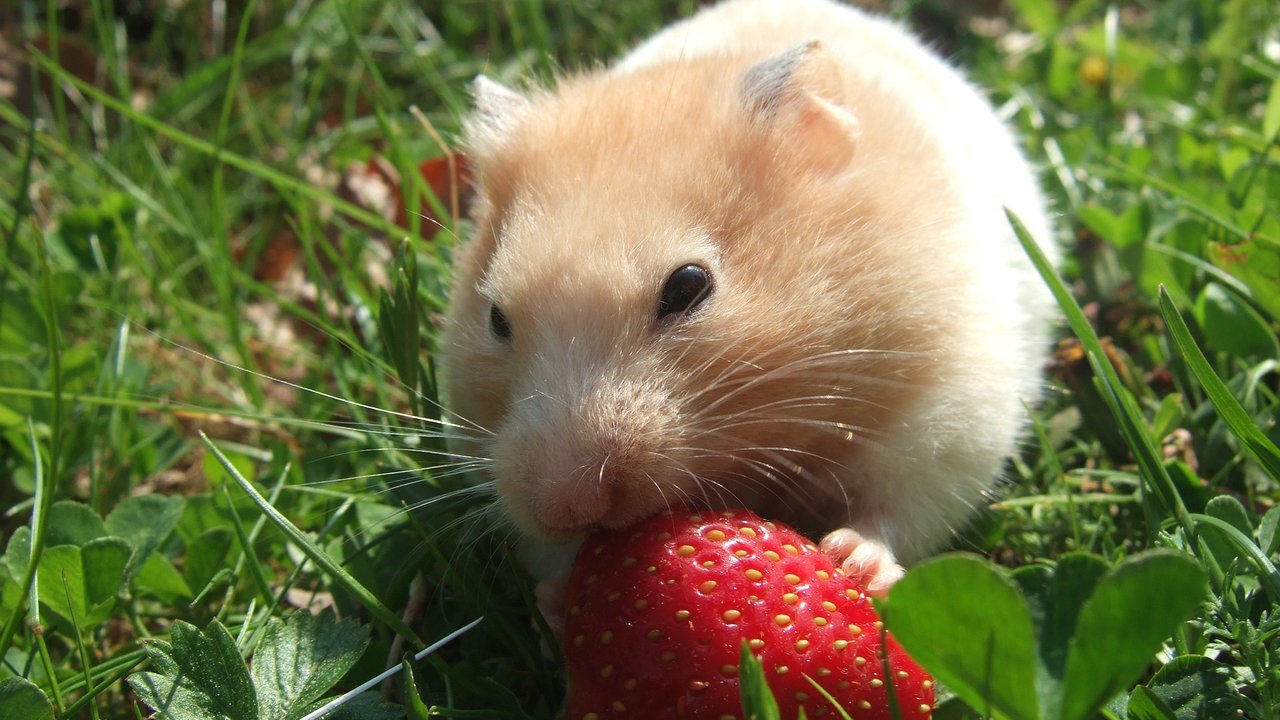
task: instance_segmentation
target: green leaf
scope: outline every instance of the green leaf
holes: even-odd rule
[[[1058,30],[1059,19],[1055,3],[1051,0],[1011,0],[1011,4],[1028,28],[1045,37],[1050,37]]]
[[[1258,461],[1272,478],[1280,478],[1280,450],[1257,427],[1227,386],[1214,372],[1194,341],[1184,321],[1167,294],[1162,291],[1158,300],[1170,334],[1178,351],[1193,372],[1222,418],[1234,434]]]
[[[184,600],[189,600],[195,595],[182,575],[165,556],[153,553],[137,571],[133,579],[135,591],[141,594],[149,594],[172,606],[176,605]]]
[[[12,578],[22,578],[30,561],[31,551],[31,531],[29,526],[24,525],[17,528],[10,537],[4,554],[3,561]]]
[[[1265,555],[1270,556],[1274,554],[1280,546],[1280,533],[1278,529],[1280,525],[1280,505],[1270,509],[1263,517],[1259,524],[1257,532],[1258,543]]]
[[[105,537],[109,534],[99,516],[85,504],[67,500],[54,502],[50,510],[46,544],[50,546],[65,545],[82,546],[94,539]]]
[[[184,560],[183,575],[188,587],[200,594],[213,580],[218,573],[228,566],[228,557],[237,547],[232,530],[224,526],[206,530],[198,535],[192,542],[187,545]]]
[[[1206,505],[1204,512],[1205,514],[1219,519],[1238,530],[1247,538],[1252,538],[1252,529],[1247,512],[1241,503],[1233,497],[1225,495],[1219,495],[1212,498]],[[1212,554],[1214,560],[1224,572],[1240,554],[1231,540],[1219,533],[1200,533],[1199,538]]]
[[[740,695],[743,712],[746,720],[780,720],[780,710],[765,678],[762,664],[751,652],[745,640],[740,648]]]
[[[967,555],[945,555],[919,564],[892,588],[883,605],[883,618],[901,645],[939,681],[975,708],[992,710],[1016,720],[1030,720],[1040,717],[1036,688],[1037,656],[1031,613],[1017,587],[1000,569],[985,560]]]
[[[1163,700],[1144,687],[1138,685],[1130,695],[1127,707],[1127,720],[1177,720],[1176,716]]]
[[[131,497],[123,501],[109,514],[104,523],[106,530],[110,535],[124,539],[132,546],[133,551],[126,574],[130,579],[141,568],[155,550],[172,532],[182,517],[186,502],[181,496],[165,496],[153,494]]]
[[[1038,662],[1037,667],[1037,693],[1042,717],[1051,718],[1058,716],[1064,699],[1064,683],[1070,639],[1074,636],[1080,610],[1092,594],[1098,581],[1110,569],[1102,558],[1085,553],[1070,553],[1062,557],[1054,570],[1044,566],[1030,566],[1014,573],[1014,578],[1018,583],[1026,600],[1037,635]]]
[[[1147,668],[1159,647],[1206,597],[1205,573],[1190,557],[1159,549],[1127,558],[1099,580],[1096,589],[1081,609],[1069,650],[1060,720],[1083,720],[1090,718],[1114,696],[1138,679]]]
[[[332,687],[358,660],[368,644],[368,629],[352,621],[336,622],[332,611],[327,611],[315,617],[305,612],[295,612],[284,621],[271,617],[264,635],[253,656],[251,676],[257,692],[258,705],[265,718],[285,718],[300,717],[305,709]]]
[[[1204,334],[1205,341],[1209,347],[1239,357],[1255,356],[1264,357],[1280,357],[1280,344],[1264,319],[1258,312],[1217,283],[1208,283],[1196,299],[1194,310],[1196,319]]]
[[[0,717],[27,720],[52,720],[55,716],[51,702],[36,685],[23,678],[11,677],[0,680]]]
[[[128,683],[144,702],[167,720],[259,720],[258,704],[249,673],[234,641],[223,626],[215,620],[204,631],[179,620],[173,626],[171,642],[151,641],[145,647],[156,671],[133,674],[128,679]]]
[[[1248,703],[1236,690],[1232,682],[1233,673],[1231,668],[1207,657],[1196,655],[1177,657],[1159,670],[1145,688],[1168,708],[1176,720],[1214,720],[1218,718],[1238,717],[1237,710],[1243,711],[1248,709]]]
[[[19,607],[21,595],[19,581],[12,577],[6,564],[0,563],[0,618],[8,618]]]
[[[1280,246],[1262,241],[1246,239],[1232,244],[1213,242],[1209,244],[1209,258],[1218,266],[1242,282],[1252,291],[1254,299],[1262,306],[1273,319],[1280,318]]]
[[[90,541],[83,546],[61,545],[47,548],[42,555],[37,573],[40,601],[69,624],[74,610],[76,620],[84,627],[96,626],[109,618],[122,589],[124,572],[130,553],[130,548],[122,539],[106,537]]]

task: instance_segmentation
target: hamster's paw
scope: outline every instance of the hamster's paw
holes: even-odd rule
[[[889,548],[880,542],[868,539],[851,528],[844,528],[827,534],[820,543],[821,549],[839,565],[845,573],[866,588],[867,593],[874,596],[883,596],[893,584],[903,576],[905,571],[896,561]]]
[[[534,589],[534,594],[538,610],[545,620],[551,631],[557,644],[561,644],[563,640],[567,609],[565,603],[566,580],[561,578],[539,580]]]

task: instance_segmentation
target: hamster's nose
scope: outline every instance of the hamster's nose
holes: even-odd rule
[[[537,504],[541,510],[541,521],[550,528],[559,531],[581,531],[598,524],[608,514],[612,504],[612,484],[607,477],[597,475],[588,478],[583,474],[575,478],[551,482],[545,487]]]

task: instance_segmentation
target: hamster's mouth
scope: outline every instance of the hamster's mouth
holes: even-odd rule
[[[702,512],[714,509],[707,502],[675,502],[642,509],[631,509],[624,511],[612,511],[608,513],[597,522],[570,528],[552,526],[543,521],[538,522],[537,533],[543,541],[552,544],[566,544],[579,541],[587,535],[600,530],[616,530],[628,527],[654,516],[669,512]]]

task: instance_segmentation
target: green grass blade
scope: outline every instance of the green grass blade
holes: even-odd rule
[[[1167,471],[1137,403],[1111,364],[1096,334],[1081,308],[1018,217],[1006,208],[1007,217],[1025,251],[1053,294],[1072,329],[1081,342],[1098,383],[1102,396],[1115,418],[1125,439],[1139,466],[1142,475],[1170,514],[1174,516],[1190,537],[1194,532],[1186,508]]]
[[[227,508],[227,514],[231,519],[236,536],[241,545],[244,560],[248,567],[251,576],[262,600],[270,605],[276,601],[265,571],[255,555],[251,551],[253,544],[236,509],[229,490],[223,485],[223,495]]]
[[[62,81],[72,84],[81,92],[133,122],[154,131],[187,148],[218,159],[225,164],[261,178],[279,187],[295,192],[313,202],[329,204],[337,211],[356,221],[393,237],[401,235],[403,230],[379,215],[346,201],[319,187],[275,169],[266,164],[218,147],[213,143],[190,134],[132,108],[128,104],[77,78],[51,62],[47,57],[33,50],[32,56],[44,69]]]
[[[1273,479],[1280,480],[1280,449],[1256,426],[1243,407],[1213,370],[1192,337],[1188,327],[1163,286],[1161,285],[1159,299],[1161,311],[1178,352],[1190,368],[1204,389],[1223,420],[1244,446]]]
[[[227,472],[268,518],[313,561],[328,573],[335,583],[351,594],[373,614],[394,631],[419,647],[426,645],[417,635],[398,615],[388,608],[278,511],[249,483],[209,438],[201,431],[201,440]]]

